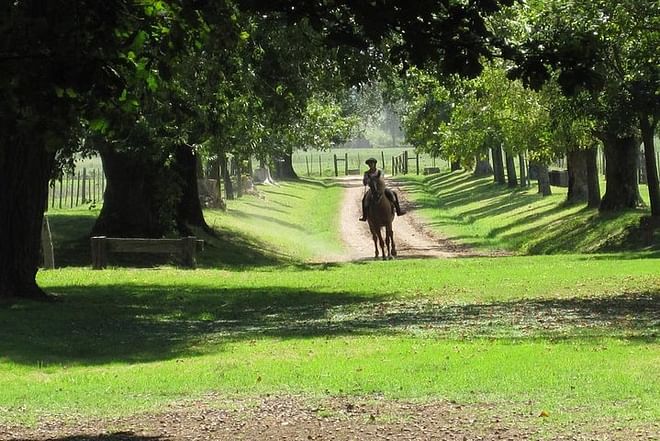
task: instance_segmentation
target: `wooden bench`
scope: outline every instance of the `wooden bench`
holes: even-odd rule
[[[362,174],[360,169],[346,169],[347,175],[358,175]]]
[[[424,167],[423,174],[426,175],[435,174],[440,172],[440,171],[439,167]]]
[[[203,241],[191,236],[179,239],[156,239],[134,238],[111,238],[104,236],[96,236],[91,238],[92,265],[93,269],[104,269],[107,265],[108,253],[145,253],[168,254],[176,254],[181,257],[182,265],[191,268],[195,268],[196,264],[196,252],[203,250]]]

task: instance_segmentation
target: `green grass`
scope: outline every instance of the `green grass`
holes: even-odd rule
[[[454,399],[463,402],[525,403],[531,399],[560,419],[629,418],[646,423],[659,416],[660,377],[654,367],[660,360],[657,338],[660,265],[656,259],[603,256],[542,256],[489,259],[398,261],[395,277],[384,277],[384,262],[337,265],[279,266],[240,271],[232,270],[121,269],[95,272],[74,268],[39,273],[39,284],[62,297],[56,304],[20,303],[0,310],[0,401],[5,421],[35,422],[42,415],[119,415],[155,409],[170,401],[214,391],[245,395],[268,393],[351,394],[382,393],[389,397]]]
[[[296,183],[282,182],[275,186],[258,186],[260,197],[245,197],[229,203],[227,211],[210,210],[205,213],[208,224],[220,231],[228,238],[232,236],[250,237],[264,253],[275,259],[280,259],[301,261],[341,253],[342,247],[339,232],[340,207],[342,195],[342,188],[329,180],[304,180]]]
[[[51,304],[24,302],[0,306],[0,424],[34,424],[42,419],[109,417],[157,411],[171,402],[200,397],[210,392],[242,397],[287,393],[321,397],[331,395],[382,395],[388,398],[454,400],[460,403],[493,404],[506,415],[545,410],[551,414],[545,426],[550,437],[572,428],[609,425],[613,422],[628,428],[649,427],[660,418],[660,349],[660,260],[654,251],[451,259],[376,261],[341,264],[314,264],[301,261],[332,250],[339,253],[336,223],[341,189],[330,182],[302,182],[259,188],[262,197],[249,196],[231,203],[228,212],[207,212],[207,220],[221,230],[200,257],[200,269],[192,271],[163,266],[92,271],[87,268],[86,228],[93,223],[94,211],[51,212],[51,225],[61,260],[71,262],[71,267],[39,272],[38,283],[61,300]],[[508,214],[495,212],[509,192],[483,187],[457,174],[451,186],[456,194],[482,195],[492,191],[493,204],[485,208],[502,221]],[[415,198],[433,203],[425,191],[431,183],[413,179]],[[459,209],[470,201],[458,198],[442,210]],[[423,208],[425,216],[437,209],[437,204]],[[541,199],[521,192],[521,198]]]
[[[529,254],[537,254],[637,250],[660,251],[660,231],[652,237],[637,229],[641,217],[651,213],[648,209],[631,210],[627,212],[602,215],[596,210],[588,209],[582,204],[568,206],[564,203],[566,196],[566,188],[552,187],[553,195],[546,197],[538,196],[536,187],[511,190],[504,186],[493,185],[491,177],[475,178],[466,172],[448,172],[428,177],[408,176],[399,178],[407,187],[414,203],[419,207],[416,213],[426,219],[429,225],[449,238],[477,247],[506,249]],[[648,200],[646,186],[640,186],[641,194]]]

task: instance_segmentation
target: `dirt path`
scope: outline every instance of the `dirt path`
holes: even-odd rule
[[[211,394],[196,401],[184,401],[172,404],[159,413],[112,419],[76,421],[74,417],[65,422],[54,419],[33,429],[0,427],[0,440],[17,441],[188,441],[196,440],[249,441],[322,441],[432,441],[503,441],[545,440],[579,441],[606,440],[611,441],[646,440],[655,439],[656,427],[609,431],[609,424],[587,428],[579,428],[549,424],[554,435],[548,433],[548,424],[543,424],[535,403],[520,405],[471,404],[440,400],[426,401],[407,401],[386,399],[380,396],[356,397],[347,396],[320,398],[285,395],[244,398],[232,398]]]
[[[400,217],[395,217],[393,225],[395,242],[399,258],[427,257],[432,258],[447,258],[486,255],[454,243],[449,240],[431,232],[423,227],[423,223],[415,216],[414,208],[407,199],[404,189],[389,180],[388,185],[398,193],[401,204],[407,213]],[[374,247],[367,223],[357,221],[361,214],[361,201],[364,191],[361,176],[348,176],[339,180],[345,188],[345,193],[341,214],[341,234],[347,251],[345,255],[336,257],[336,260],[345,261],[372,259],[374,255]]]

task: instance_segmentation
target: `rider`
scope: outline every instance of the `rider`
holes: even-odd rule
[[[364,173],[363,180],[363,185],[368,185],[371,191],[364,194],[362,201],[362,206],[363,214],[359,221],[366,221],[367,217],[368,205],[371,199],[370,195],[375,192],[375,184],[377,180],[383,177],[383,172],[376,167],[377,161],[375,158],[368,158],[365,162],[370,168]],[[398,216],[405,214],[405,213],[401,211],[397,194],[388,188],[385,188],[384,192],[389,201],[392,203]]]

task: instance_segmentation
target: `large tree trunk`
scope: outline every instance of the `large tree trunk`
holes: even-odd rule
[[[538,192],[544,196],[548,196],[552,194],[549,177],[549,173],[547,164],[537,161],[533,161],[533,167],[537,170],[538,176],[537,180],[538,184]]]
[[[597,160],[597,148],[594,147],[586,151],[587,182],[588,192],[588,208],[598,208],[601,201],[600,186],[598,173]]]
[[[603,136],[603,140],[606,162],[606,191],[600,205],[600,211],[613,211],[639,207],[642,203],[638,185],[638,167],[639,157],[638,153],[639,145],[638,140],[634,137],[621,138],[614,136]]]
[[[128,152],[119,152],[108,145],[99,148],[106,178],[106,187],[103,207],[92,230],[92,235],[101,235],[119,237],[136,237],[159,238],[173,229],[175,207],[179,197],[172,197],[172,182],[176,177],[164,167],[164,158],[154,158],[147,155]]]
[[[197,183],[198,160],[191,147],[187,145],[181,145],[177,147],[175,158],[175,171],[180,176],[181,196],[177,207],[176,220],[177,231],[182,235],[191,235],[190,226],[202,228],[207,232],[212,231],[205,221],[200,202]]]
[[[450,167],[452,172],[461,170],[461,165],[460,160],[453,160],[452,162],[451,160]]]
[[[646,170],[647,182],[651,208],[651,215],[654,217],[660,217],[660,186],[655,153],[654,140],[655,122],[650,122],[647,115],[640,115],[642,138],[644,146],[644,151]]]
[[[502,152],[501,146],[497,146],[492,148],[493,163],[494,175],[494,181],[499,184],[505,184],[506,182]]]
[[[299,178],[295,172],[293,168],[292,161],[292,153],[293,152],[289,151],[275,159],[276,171],[276,176],[280,179],[289,180],[295,180]]]
[[[569,203],[580,203],[588,201],[588,188],[587,163],[588,151],[584,150],[577,150],[575,151],[569,151],[567,155],[568,181],[568,192],[566,202]]]
[[[515,167],[515,158],[513,154],[506,152],[506,165],[508,181],[508,187],[512,188],[516,187],[518,183],[517,178]]]
[[[474,172],[474,176],[479,177],[489,176],[493,174],[493,169],[490,163],[487,152],[485,155],[478,155],[476,158],[476,162]]]
[[[37,272],[40,259],[41,232],[44,212],[46,207],[48,191],[48,184],[54,162],[54,153],[48,152],[45,146],[12,137],[0,138],[0,299],[14,297],[45,300],[49,298],[37,285],[35,277]]]

